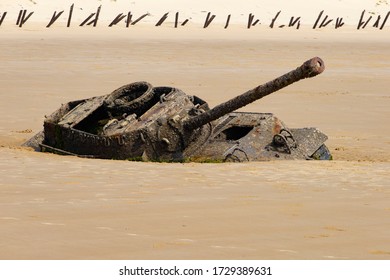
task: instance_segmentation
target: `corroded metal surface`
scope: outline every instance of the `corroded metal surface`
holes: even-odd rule
[[[240,113],[235,110],[297,81],[320,74],[324,69],[324,62],[319,58],[312,58],[296,69],[265,84],[257,87],[226,102],[221,104],[210,110],[207,103],[197,96],[191,96],[178,89],[169,87],[154,87],[146,82],[138,82],[122,86],[108,95],[70,102],[63,105],[44,120],[44,130],[28,141],[25,145],[45,151],[63,154],[97,158],[162,161],[253,161],[277,159],[331,159],[330,154],[324,143],[328,137],[315,128],[290,129],[280,120],[272,114],[258,113]]]

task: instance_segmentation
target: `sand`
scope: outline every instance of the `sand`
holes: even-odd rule
[[[20,30],[12,26],[3,26],[0,32],[0,85],[0,259],[390,259],[390,190],[389,74],[390,70],[389,30],[366,29],[358,31],[352,26],[337,30],[312,30],[308,27],[299,30],[258,28],[248,30],[238,24],[226,30],[215,25],[205,30],[196,25],[178,29],[166,26],[157,29],[144,24],[131,28],[44,28],[38,22]],[[174,86],[203,98],[212,106],[265,82],[294,68],[313,56],[320,56],[326,63],[326,71],[318,77],[300,82],[247,106],[241,110],[257,112],[273,112],[290,127],[316,126],[329,136],[327,144],[335,158],[329,162],[297,161],[232,164],[172,164],[83,159],[34,152],[19,146],[41,129],[44,117],[67,101],[105,94],[126,83],[145,80],[155,85]]]

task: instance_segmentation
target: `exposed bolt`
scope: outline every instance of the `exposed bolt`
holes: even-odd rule
[[[163,138],[160,140],[168,145],[170,145],[170,141],[166,138]]]

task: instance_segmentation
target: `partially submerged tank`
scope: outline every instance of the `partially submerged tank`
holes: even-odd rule
[[[239,108],[302,79],[312,77],[322,73],[325,67],[323,61],[316,57],[306,61],[303,65],[292,71],[263,85],[257,87],[211,109],[205,101],[198,97],[188,95],[179,89],[171,87],[154,87],[146,82],[137,82],[123,86],[108,95],[70,102],[63,105],[44,120],[44,130],[23,144],[40,151],[94,158],[128,160],[159,161],[180,161],[221,162],[232,161],[236,162],[290,159],[312,159],[329,160],[332,156],[324,143],[328,137],[316,128],[288,128],[284,123],[271,113],[257,113],[235,112]]]

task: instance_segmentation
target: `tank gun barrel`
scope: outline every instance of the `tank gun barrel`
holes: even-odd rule
[[[325,68],[324,63],[320,57],[315,57],[305,62],[299,67],[275,79],[257,87],[231,99],[217,106],[210,110],[186,120],[183,123],[184,129],[188,131],[195,129],[221,117],[226,114],[234,111],[251,103],[268,95],[285,87],[302,79],[313,77],[323,72]]]

